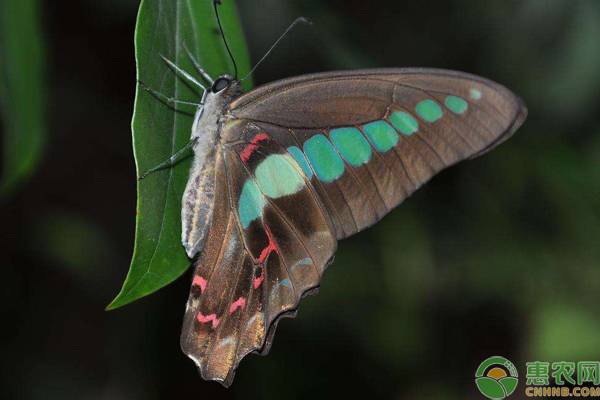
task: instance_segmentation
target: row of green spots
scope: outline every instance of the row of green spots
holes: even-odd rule
[[[344,163],[331,143],[323,134],[316,134],[305,142],[303,146],[305,153],[317,176],[320,180],[328,183],[332,182],[341,176],[344,172]]]
[[[359,130],[353,127],[344,127],[330,130],[330,136],[331,140],[343,158],[351,165],[355,167],[358,167],[370,161],[372,154],[371,146]]]
[[[248,179],[243,186],[239,201],[239,215],[244,229],[254,220],[262,216],[263,209],[266,203],[265,195],[272,198],[276,198],[294,194],[304,187],[304,178],[300,173],[300,169],[309,181],[315,173],[319,180],[330,183],[342,176],[345,170],[343,158],[347,163],[355,167],[359,167],[369,162],[372,156],[371,144],[378,152],[387,152],[396,146],[400,140],[399,132],[408,137],[419,131],[419,122],[410,113],[403,111],[394,111],[388,117],[389,123],[384,120],[378,120],[362,125],[362,132],[354,127],[335,128],[330,131],[330,141],[324,134],[316,134],[304,143],[303,150],[296,146],[287,147],[288,154],[274,154],[267,157],[255,168],[255,179]],[[415,107],[416,114],[426,122],[433,123],[442,118],[444,112],[439,104],[430,98],[419,102]],[[464,114],[468,108],[468,102],[459,96],[450,95],[445,98],[444,104],[447,109],[456,114]],[[471,89],[469,95],[472,100],[479,100],[482,95],[478,89]]]
[[[248,179],[244,184],[240,196],[238,210],[240,221],[244,229],[246,229],[252,221],[262,216],[263,209],[266,203],[266,201],[253,179]]]
[[[437,102],[431,99],[425,99],[418,103],[415,108],[416,113],[424,120],[432,124],[442,118],[443,114],[443,110]],[[449,110],[456,114],[462,114],[466,112],[468,108],[468,102],[459,96],[449,95],[445,98],[444,104]],[[482,94],[478,90],[479,96]],[[389,117],[392,118],[393,114]]]

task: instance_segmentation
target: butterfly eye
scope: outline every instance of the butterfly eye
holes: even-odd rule
[[[230,85],[231,80],[225,77],[219,77],[213,84],[211,90],[214,94],[221,91],[226,88]]]

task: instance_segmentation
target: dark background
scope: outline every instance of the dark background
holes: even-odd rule
[[[479,0],[426,1],[300,0],[237,1],[253,59],[258,60],[271,43],[297,15],[311,18],[316,26],[297,28],[255,73],[256,84],[293,75],[324,70],[378,67],[425,66],[456,69],[476,73],[504,84],[523,97],[529,108],[529,118],[515,137],[490,154],[443,172],[375,227],[341,243],[335,261],[324,277],[320,294],[303,301],[297,319],[282,321],[269,357],[250,356],[242,362],[231,390],[201,380],[193,363],[179,351],[180,326],[190,280],[189,274],[151,297],[113,312],[103,311],[125,278],[133,245],[135,209],[135,176],[130,129],[135,82],[133,38],[137,2],[132,0],[44,1],[43,24],[47,46],[49,137],[43,162],[30,182],[12,198],[3,200],[0,217],[2,261],[1,397],[9,399],[129,399],[272,398],[276,399],[341,398],[451,399],[480,398],[472,379],[479,362],[492,355],[505,355],[517,365],[522,379],[514,398],[522,398],[526,361],[600,360],[600,113],[600,2],[592,0],[483,1]]]

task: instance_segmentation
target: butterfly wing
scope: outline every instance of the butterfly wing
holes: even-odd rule
[[[523,122],[527,112],[521,101],[507,89],[493,82],[466,74],[437,70],[410,69],[357,71],[310,75],[281,81],[261,87],[238,98],[225,110],[221,132],[221,146],[217,154],[217,175],[215,181],[215,209],[203,251],[197,262],[185,316],[181,342],[183,350],[196,362],[204,378],[231,384],[236,366],[250,352],[267,352],[278,321],[283,316],[293,315],[300,299],[319,285],[322,273],[335,251],[338,239],[346,237],[376,222],[440,170],[461,160],[482,154],[510,136]]]
[[[524,121],[527,111],[522,101],[505,87],[486,79],[465,73],[433,69],[383,69],[324,73],[302,76],[265,85],[240,97],[230,104],[228,113],[230,118],[254,123],[267,130],[279,130],[289,145],[302,151],[314,175],[312,182],[333,222],[337,238],[344,238],[373,224],[439,171],[461,160],[483,154],[511,136]]]
[[[217,175],[215,187],[215,210],[205,247],[195,266],[194,277],[186,310],[181,340],[182,350],[196,362],[204,378],[220,381],[226,386],[231,383],[236,367],[243,357],[251,352],[267,353],[278,321],[283,316],[293,316],[300,299],[318,287],[324,269],[335,252],[337,243],[327,216],[299,165],[278,143],[262,131],[262,141],[253,146],[243,143],[223,146],[217,157],[217,169],[223,172]],[[281,174],[273,176],[275,170]],[[260,134],[255,130],[252,135]]]

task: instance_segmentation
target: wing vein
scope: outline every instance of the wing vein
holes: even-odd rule
[[[338,153],[338,157],[343,161],[348,171],[350,176],[356,183],[359,186],[362,193],[365,197],[368,203],[370,203],[372,209],[376,216],[378,216],[377,209],[368,195],[368,192],[362,181],[358,178],[355,170],[342,156],[338,150],[335,146],[333,146],[334,150]],[[346,201],[349,206],[350,211],[353,218],[354,224],[359,231],[359,226],[356,218],[353,211],[352,206]],[[326,134],[329,140],[330,138],[329,131],[325,131]],[[343,191],[340,187],[340,191],[343,192]],[[347,198],[343,193],[345,199]]]

